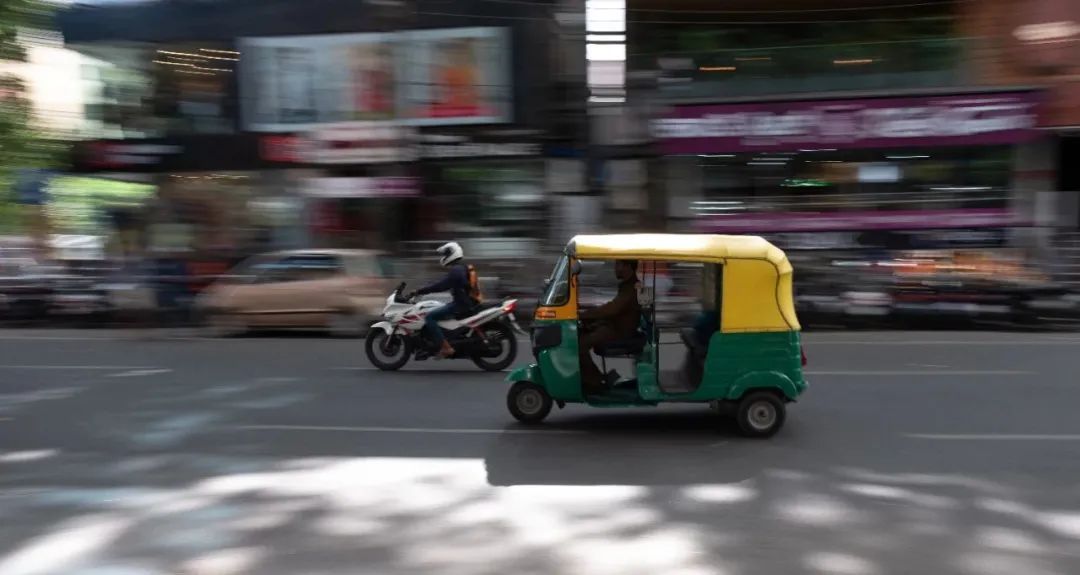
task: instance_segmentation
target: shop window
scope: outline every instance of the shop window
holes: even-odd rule
[[[443,187],[448,201],[450,233],[470,233],[511,237],[542,237],[546,231],[543,162],[522,162],[516,165],[485,164],[444,168],[442,173]]]

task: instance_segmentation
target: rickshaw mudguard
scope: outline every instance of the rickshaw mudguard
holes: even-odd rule
[[[529,365],[517,368],[511,371],[504,380],[511,384],[523,381],[527,381],[544,387],[544,383],[540,368],[537,364],[529,364]]]
[[[781,391],[788,400],[795,401],[800,391],[793,381],[786,375],[780,372],[772,371],[755,371],[741,376],[729,388],[726,396],[727,400],[738,400],[749,391],[763,389],[773,389]]]

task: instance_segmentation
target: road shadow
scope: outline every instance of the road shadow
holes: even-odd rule
[[[433,381],[406,400],[438,407],[412,418],[418,428],[449,430],[445,433],[379,432],[378,426],[407,418],[406,402],[388,403],[384,388],[355,386],[347,377],[319,385],[286,376],[201,381],[163,375],[155,384],[121,378],[10,398],[7,412],[18,426],[0,428],[0,573],[85,575],[106,573],[383,574],[688,574],[699,575],[824,573],[1061,574],[1080,573],[1080,460],[1071,449],[1041,445],[1020,449],[998,445],[921,444],[894,432],[904,417],[899,406],[861,413],[868,398],[894,398],[823,389],[796,406],[787,427],[771,441],[738,438],[729,420],[698,406],[633,411],[566,409],[541,426],[461,424],[476,398],[462,395],[468,385]],[[342,431],[269,429],[273,426],[303,425],[305,410],[315,410]],[[501,392],[482,408],[502,411]]]

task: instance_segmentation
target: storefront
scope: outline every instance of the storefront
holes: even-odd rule
[[[393,250],[399,242],[409,239],[412,234],[408,224],[416,209],[416,198],[422,193],[413,166],[417,154],[413,143],[415,130],[390,121],[360,121],[324,125],[300,134],[260,135],[262,159],[277,166],[297,168],[292,191],[304,204],[307,227],[311,244],[318,247]]]
[[[942,96],[679,106],[653,125],[668,169],[671,211],[696,229],[719,233],[798,233],[1007,228],[1037,224],[1015,182],[1019,148],[1043,137],[1035,128],[1040,99],[1038,92],[1016,91]]]
[[[159,251],[193,254],[232,254],[236,257],[270,249],[297,247],[305,243],[304,209],[294,193],[303,170],[296,167],[289,169],[261,159],[258,139],[248,135],[196,135],[154,139],[89,141],[75,145],[72,163],[74,172],[93,176],[122,177],[137,174],[147,179],[156,189],[139,214],[126,214],[121,220],[137,220],[142,229],[125,231],[142,236],[141,246],[150,252]]]
[[[544,238],[548,228],[548,202],[545,186],[546,165],[540,140],[541,133],[533,130],[451,129],[426,130],[419,137],[419,171],[423,176],[426,208],[421,216],[422,227],[434,233],[431,237],[476,238],[525,238],[538,240]]]

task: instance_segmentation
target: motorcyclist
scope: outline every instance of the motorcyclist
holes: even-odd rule
[[[409,298],[439,292],[450,292],[453,301],[431,311],[426,317],[424,329],[433,342],[439,347],[438,355],[444,359],[454,354],[454,350],[447,340],[438,322],[455,317],[456,314],[469,311],[479,304],[481,299],[476,271],[473,265],[464,263],[462,247],[456,242],[448,242],[435,251],[440,255],[440,264],[449,270],[441,280],[415,291]]]

